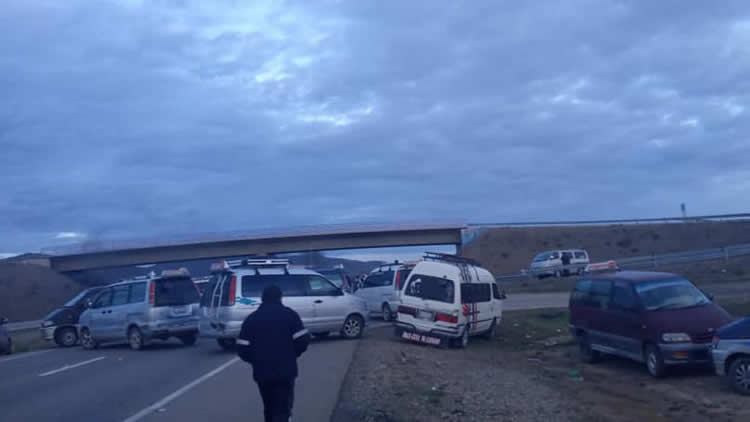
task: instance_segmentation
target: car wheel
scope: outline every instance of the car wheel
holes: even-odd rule
[[[583,362],[588,363],[594,363],[598,361],[601,357],[600,352],[592,349],[590,341],[587,334],[585,333],[579,337],[579,347],[580,357]]]
[[[97,348],[98,344],[91,334],[89,328],[82,328],[81,331],[81,335],[80,337],[83,348],[87,350],[93,350]]]
[[[361,337],[363,330],[364,321],[363,318],[357,315],[351,315],[346,318],[341,333],[345,338],[349,339],[353,339]]]
[[[132,350],[141,350],[144,346],[144,340],[143,335],[141,331],[138,327],[132,327],[128,332],[128,341],[129,345]]]
[[[224,350],[226,351],[230,351],[234,349],[236,344],[236,343],[235,339],[231,338],[218,338],[217,341],[218,345]]]
[[[464,349],[468,346],[469,340],[469,330],[468,326],[466,327],[465,327],[462,334],[459,338],[455,340],[455,347],[458,348]]]
[[[67,348],[75,345],[78,341],[78,336],[75,329],[72,327],[65,327],[57,330],[55,334],[55,341],[58,346]]]
[[[321,332],[317,333],[312,333],[312,335],[316,338],[325,338],[329,337],[330,333],[331,332]]]
[[[666,372],[666,367],[663,358],[659,349],[657,346],[649,344],[645,350],[645,356],[646,364],[649,374],[656,378],[663,377]]]
[[[489,340],[493,339],[496,335],[496,319],[493,319],[493,320],[490,327],[483,335],[484,338]]]
[[[750,395],[750,358],[742,357],[734,360],[730,366],[727,376],[731,387],[738,393],[744,395]]]
[[[393,319],[393,314],[389,304],[384,304],[382,308],[383,318],[385,322],[391,322]]]
[[[195,333],[191,333],[193,334],[182,335],[178,337],[182,343],[186,346],[190,346],[195,345],[198,339],[198,335]]]

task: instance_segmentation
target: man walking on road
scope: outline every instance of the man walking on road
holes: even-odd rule
[[[237,353],[242,360],[251,364],[253,368],[253,377],[257,384],[264,404],[264,416],[266,422],[288,422],[291,417],[294,395],[294,383],[298,373],[297,358],[306,351],[311,339],[297,312],[281,304],[282,291],[278,286],[273,285],[265,288],[262,294],[262,303],[258,309],[247,317],[243,323],[237,343]]]

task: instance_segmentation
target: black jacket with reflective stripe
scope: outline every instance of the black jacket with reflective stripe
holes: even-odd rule
[[[240,334],[237,340],[237,351],[240,358],[253,366],[253,377],[256,382],[272,381],[296,378],[298,374],[297,359],[307,349],[310,339],[310,335],[304,327],[299,315],[293,310],[278,303],[263,303],[258,309],[247,317],[243,323]]]

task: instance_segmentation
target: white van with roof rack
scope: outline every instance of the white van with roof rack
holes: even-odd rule
[[[473,260],[454,255],[435,253],[426,253],[423,260],[416,264],[405,283],[397,313],[395,325],[395,333],[399,338],[433,345],[467,347],[470,336],[483,335],[488,338],[494,337],[496,329],[502,318],[502,301],[505,297],[498,287],[493,275]]]
[[[541,252],[534,257],[530,265],[529,272],[540,279],[550,276],[557,278],[574,274],[580,275],[584,272],[586,267],[590,262],[589,256],[587,251],[582,249],[568,249],[564,250],[556,250]]]
[[[276,285],[282,289],[282,303],[299,314],[305,327],[316,337],[324,337],[333,332],[340,332],[344,338],[357,338],[361,336],[364,329],[367,313],[364,301],[346,292],[318,273],[308,269],[289,265],[288,259],[244,259],[246,260],[224,261],[211,266],[212,276],[200,302],[200,335],[215,338],[222,348],[229,349],[234,346],[245,318],[260,306],[263,288],[270,285]]]

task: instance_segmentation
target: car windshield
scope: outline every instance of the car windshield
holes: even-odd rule
[[[67,307],[71,307],[75,306],[79,303],[83,302],[84,300],[92,297],[100,289],[86,289],[67,302],[62,306]]]
[[[340,273],[337,271],[320,271],[319,273],[329,280],[330,281],[335,285],[340,288],[342,287],[344,283]]]
[[[667,279],[636,284],[636,291],[640,298],[645,310],[649,311],[681,309],[704,305],[711,302],[698,288],[689,281],[685,279]]]

